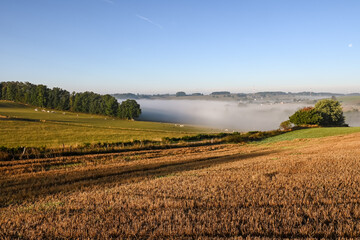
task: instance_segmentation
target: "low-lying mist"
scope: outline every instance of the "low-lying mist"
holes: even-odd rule
[[[352,111],[354,112],[345,112],[344,114],[345,118],[345,122],[348,124],[350,125],[348,126],[355,127],[359,127],[360,125],[360,112]]]
[[[141,99],[136,101],[141,105],[142,113],[139,120],[166,122],[206,126],[210,127],[239,131],[262,130],[266,130],[277,129],[280,123],[288,119],[288,116],[304,105],[294,104],[262,105],[258,104],[240,105],[236,102],[211,101],[197,100],[151,100]]]
[[[141,99],[136,101],[141,105],[142,113],[138,120],[176,123],[184,125],[187,124],[204,126],[218,128],[230,131],[274,130],[278,128],[281,122],[288,120],[289,116],[302,107],[310,105],[304,103],[302,104],[297,103],[291,104],[248,104],[244,105],[233,101],[226,102],[222,101],[190,100],[153,100]],[[352,126],[360,126],[359,115],[353,114],[349,116],[346,114],[348,122]]]

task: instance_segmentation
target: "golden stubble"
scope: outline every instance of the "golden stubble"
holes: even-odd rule
[[[217,238],[240,237],[279,238],[334,238],[338,237],[353,238],[360,237],[360,133],[317,139],[305,139],[262,145],[220,145],[161,150],[93,155],[1,162],[0,167],[1,201],[0,236],[4,238],[99,238],[103,239],[114,238]]]

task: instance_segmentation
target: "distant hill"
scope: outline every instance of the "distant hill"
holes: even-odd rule
[[[310,92],[306,91],[302,92],[298,92],[292,93],[294,92],[272,91],[265,91],[253,93],[232,93],[228,91],[216,91],[209,94],[205,94],[198,92],[190,94],[186,94],[183,92],[178,92],[175,94],[144,94],[124,93],[120,93],[112,94],[115,98],[120,99],[143,99],[174,98],[178,96],[188,97],[190,99],[205,99],[214,98],[218,99],[222,97],[233,97],[235,101],[237,96],[237,98],[271,97],[282,97],[280,96],[287,97],[285,96],[294,97],[299,97],[303,96],[310,97],[329,97],[333,96],[337,97],[346,96],[360,96],[360,93],[351,93],[347,94],[327,92]]]

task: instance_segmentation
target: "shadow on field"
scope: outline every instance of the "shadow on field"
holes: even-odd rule
[[[45,171],[30,175],[22,176],[12,176],[0,179],[1,196],[0,197],[0,207],[4,207],[10,204],[15,204],[20,203],[26,200],[31,200],[39,196],[44,196],[60,192],[68,192],[90,187],[102,185],[132,183],[187,171],[207,168],[212,166],[234,162],[275,153],[277,151],[264,151],[245,154],[228,155],[217,157],[206,157],[187,160],[181,160],[177,161],[171,160],[171,156],[168,157],[169,160],[158,163],[154,163],[125,166],[124,165],[118,166],[112,164],[97,165],[100,167],[94,168],[82,167],[69,169],[62,171]],[[30,168],[31,162],[27,166],[23,166]],[[0,168],[1,172],[5,170]],[[82,156],[85,158],[88,156]]]
[[[23,109],[28,108],[30,107],[23,104],[14,104],[14,102],[9,101],[9,102],[2,100],[0,103],[0,108],[14,108]]]
[[[0,120],[9,121],[18,121],[33,122],[40,122],[40,119],[35,119],[23,118],[19,118],[15,117],[17,118],[9,117],[5,117],[7,118],[0,118]]]
[[[28,118],[12,117],[4,116],[0,115],[0,120],[7,121],[11,121],[30,122],[44,122],[60,124],[65,125],[80,126],[84,125],[83,126],[87,127],[87,126],[80,123],[74,123],[74,120],[62,120],[46,119]],[[94,126],[90,126],[93,128],[94,128]]]

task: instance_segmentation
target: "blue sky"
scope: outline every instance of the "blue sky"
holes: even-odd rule
[[[177,91],[196,92],[208,92],[224,90],[236,92],[271,91],[275,90],[290,91],[311,91],[360,92],[360,1],[304,0],[300,1],[280,0],[250,0],[246,1],[234,0],[221,1],[205,0],[67,0],[0,0],[0,81],[26,81],[45,84],[51,87],[57,86],[68,90],[83,91],[89,90],[101,93],[129,92],[140,93],[173,93]]]

